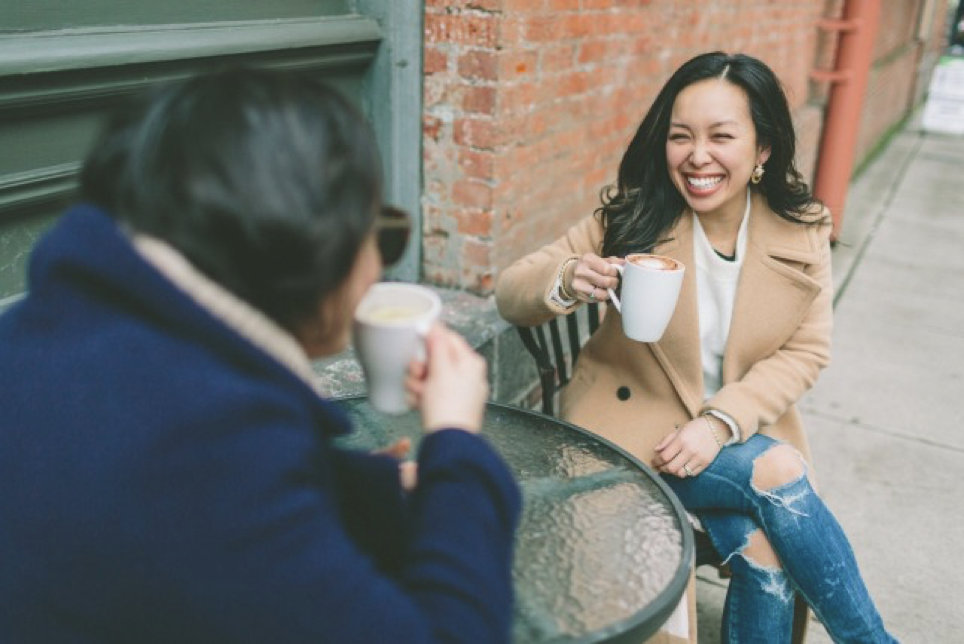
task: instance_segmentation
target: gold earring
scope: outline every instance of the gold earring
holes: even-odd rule
[[[758,163],[755,167],[751,175],[751,183],[755,184],[759,184],[763,177],[765,170],[762,164]]]

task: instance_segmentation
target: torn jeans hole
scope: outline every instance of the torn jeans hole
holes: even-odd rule
[[[776,597],[785,604],[794,600],[794,590],[786,573],[781,567],[765,566],[751,559],[744,551],[750,546],[751,536],[760,529],[756,529],[747,534],[744,544],[737,550],[725,557],[721,565],[728,565],[733,558],[738,556],[746,563],[749,570],[749,576],[757,582],[764,593]]]
[[[789,482],[766,490],[759,488],[751,476],[750,487],[754,492],[776,506],[785,509],[795,515],[805,517],[809,516],[806,512],[796,509],[794,505],[814,493],[809,483],[808,476],[808,466],[805,460],[794,450],[795,454],[802,464],[803,470],[799,477]],[[770,451],[769,449],[754,460],[754,468],[760,459],[766,456]]]

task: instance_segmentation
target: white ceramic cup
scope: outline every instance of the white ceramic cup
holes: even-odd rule
[[[441,300],[435,292],[426,287],[404,283],[379,283],[372,286],[363,298],[354,314],[353,337],[355,350],[365,375],[370,402],[375,409],[390,414],[399,414],[409,410],[404,383],[408,367],[413,358],[425,359],[425,337],[431,327],[439,317],[441,310]]]
[[[641,253],[626,255],[625,264],[615,264],[622,277],[621,299],[612,289],[608,290],[612,302],[621,315],[624,333],[629,338],[642,342],[656,342],[661,338],[674,312],[684,276],[685,266],[677,260],[664,256]]]

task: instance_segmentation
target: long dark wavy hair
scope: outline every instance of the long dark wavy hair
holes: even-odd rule
[[[604,188],[601,195],[602,204],[595,212],[604,225],[605,234],[601,251],[603,256],[623,256],[632,252],[648,252],[661,242],[681,217],[686,207],[686,202],[670,179],[665,150],[673,104],[681,90],[695,83],[710,78],[724,79],[743,89],[747,96],[758,145],[770,148],[770,156],[764,164],[765,173],[761,182],[750,187],[764,194],[770,208],[784,219],[803,224],[815,223],[821,208],[794,164],[795,135],[786,96],[778,79],[769,67],[758,59],[742,54],[729,55],[722,52],[700,54],[686,62],[673,74],[658,94],[623,156],[619,166],[617,183]]]

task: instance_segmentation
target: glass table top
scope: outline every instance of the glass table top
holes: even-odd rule
[[[538,413],[489,402],[482,432],[513,470],[523,492],[523,512],[517,539],[513,572],[516,595],[515,643],[558,642],[639,641],[656,632],[672,611],[684,592],[692,563],[693,543],[681,504],[654,472],[615,446],[575,426]],[[410,437],[415,449],[422,434],[418,416],[415,412],[389,417],[372,409],[363,396],[335,400],[347,411],[355,424],[355,433],[338,441],[343,446],[360,449],[381,448],[403,437]]]

